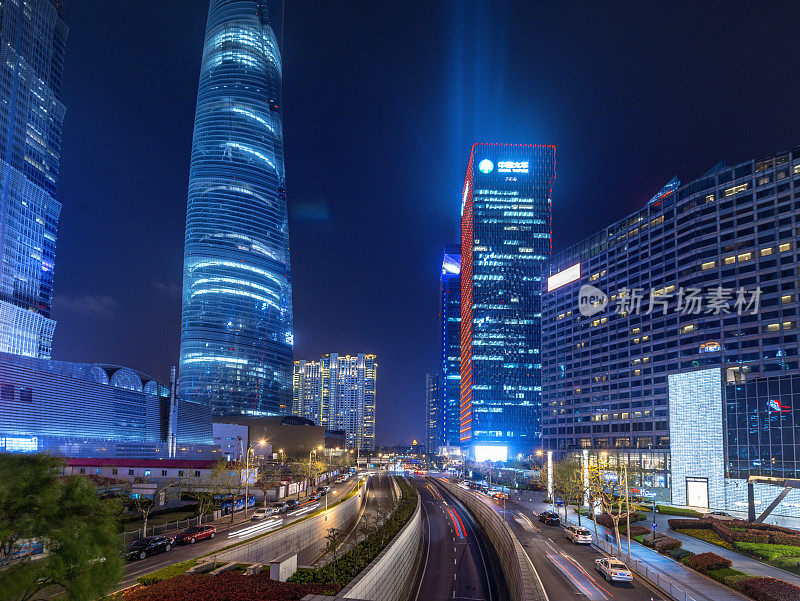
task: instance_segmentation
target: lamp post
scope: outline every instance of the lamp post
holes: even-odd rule
[[[266,440],[262,440],[255,444],[249,446],[246,453],[245,462],[245,487],[244,510],[244,517],[247,518],[248,501],[249,491],[250,469],[249,465],[250,453],[255,451],[255,447],[266,444]],[[232,507],[232,514],[235,510],[235,507]]]
[[[318,445],[316,449],[311,449],[309,453],[309,468],[308,470],[309,474],[309,478],[308,480],[310,481],[312,477],[311,475],[312,471],[312,464],[311,462],[312,454],[317,454],[317,451],[323,449],[322,445]],[[308,487],[306,492],[308,497],[310,494],[310,490],[309,492]],[[298,494],[298,499],[299,497],[299,492]]]

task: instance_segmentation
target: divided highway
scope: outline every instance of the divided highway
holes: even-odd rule
[[[412,601],[472,601],[476,600],[499,601],[503,598],[498,588],[498,582],[492,569],[488,545],[470,515],[460,503],[435,485],[433,480],[422,477],[416,479],[422,502],[425,536],[423,552],[423,564],[419,571],[414,591],[411,597]]]

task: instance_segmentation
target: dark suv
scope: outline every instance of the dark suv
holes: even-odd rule
[[[547,511],[542,511],[538,517],[539,521],[544,523],[547,525],[556,526],[560,526],[560,519],[558,515],[553,512]]]

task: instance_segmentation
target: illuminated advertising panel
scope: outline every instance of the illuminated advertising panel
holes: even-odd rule
[[[476,462],[492,461],[493,462],[507,462],[508,452],[507,446],[495,445],[475,445],[475,458]]]
[[[548,292],[552,291],[581,278],[581,264],[577,263],[547,278],[547,290]]]

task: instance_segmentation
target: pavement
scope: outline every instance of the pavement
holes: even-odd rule
[[[487,542],[465,508],[430,479],[418,477],[416,481],[421,496],[425,537],[423,553],[424,563],[417,575],[417,579],[410,597],[411,601],[474,601],[478,600],[497,601],[501,598],[500,584],[493,571]]]
[[[292,511],[259,521],[251,521],[249,517],[245,518],[243,513],[237,514],[233,523],[229,522],[231,517],[227,516],[213,523],[219,529],[215,538],[197,542],[193,545],[178,545],[170,551],[148,557],[143,560],[127,561],[123,580],[118,584],[117,591],[129,587],[137,583],[137,578],[167,566],[212,553],[224,547],[241,542],[279,528],[303,517],[309,513],[325,507],[325,496],[318,501],[307,502]],[[344,483],[332,486],[331,491],[328,495],[328,503],[334,502],[350,493],[358,483],[358,478],[352,476]],[[248,509],[248,517],[252,514],[253,509]],[[168,534],[174,536],[174,532]]]
[[[659,582],[672,582],[674,587],[686,592],[694,601],[741,601],[747,598],[735,591],[711,579],[696,572],[664,555],[632,541],[630,560],[622,558],[630,565],[637,560],[642,567],[659,574]],[[512,509],[518,515],[524,513],[533,516],[551,507],[541,502],[544,493],[527,493],[520,497],[515,495],[512,500],[507,501],[506,507]],[[613,591],[613,596],[618,599],[648,599],[646,590],[659,591],[652,597],[657,600],[670,598],[637,575],[633,584],[646,596],[631,597],[620,595],[617,589]],[[539,564],[533,558],[539,554],[528,554],[538,571],[552,600],[562,597],[551,595],[545,575],[539,566],[544,563],[540,557]],[[560,535],[561,527],[549,527],[536,521],[534,525],[559,536],[563,546],[570,545]],[[603,540],[613,541],[613,532],[598,525],[598,533]],[[487,503],[492,505],[501,513],[503,507],[496,501],[489,499],[486,495],[482,495]],[[599,551],[593,548],[584,547],[586,553],[596,557],[600,556]],[[581,523],[592,531],[594,526],[591,521],[584,518]],[[519,533],[520,527],[518,522],[516,527],[510,522],[515,533],[522,540]],[[623,554],[627,553],[626,537],[622,539]],[[563,507],[558,509],[563,521]],[[716,553],[721,548],[711,545]],[[528,548],[523,541],[523,546],[528,552]],[[576,554],[575,559],[580,560],[580,556]],[[602,601],[602,597],[592,597]]]

